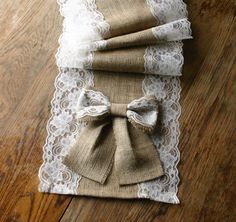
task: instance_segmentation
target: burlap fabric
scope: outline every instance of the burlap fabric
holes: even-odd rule
[[[159,22],[152,14],[148,5],[147,4],[146,0],[136,0],[135,2],[132,0],[115,0],[117,1],[109,0],[97,0],[96,3],[98,9],[103,15],[105,19],[110,26],[110,32],[103,36],[105,39],[130,33],[133,33],[138,31],[147,29],[157,25]]]
[[[71,151],[65,160],[65,164],[74,170],[83,175],[78,188],[78,193],[85,195],[91,195],[111,197],[132,198],[137,196],[137,183],[152,179],[163,175],[163,171],[158,154],[150,138],[140,130],[136,129],[124,119],[119,118],[115,118],[113,122],[113,131],[111,124],[100,125],[96,127],[97,131],[90,135],[94,137],[98,136],[98,131],[103,131],[97,143],[96,149],[92,151],[88,149],[90,138],[83,138],[83,134],[79,141],[75,144]],[[102,92],[109,97],[112,103],[126,104],[142,96],[142,83],[144,76],[140,73],[144,73],[144,56],[146,47],[138,46],[127,49],[118,49],[111,51],[95,52],[93,58],[92,69],[98,71],[94,71],[95,83],[95,89]],[[103,36],[105,39],[117,36],[129,34],[121,37],[122,41],[117,37],[108,41],[108,45],[117,47],[116,41],[128,44],[141,45],[146,41],[154,42],[153,36],[149,28],[156,26],[158,22],[151,12],[147,5],[145,0],[139,0],[134,2],[130,0],[106,1],[98,0],[96,3],[99,11],[103,14],[105,19],[110,26],[110,32]],[[134,161],[133,154],[126,146],[131,140],[138,154],[139,153],[140,159],[135,161],[135,169],[131,170],[125,166],[125,162],[130,162]],[[85,130],[92,132],[95,127],[92,122]],[[131,129],[128,136],[126,128]],[[130,34],[145,29],[140,33]],[[138,176],[132,172],[139,171]],[[137,161],[141,167],[143,163],[143,168],[137,166]],[[91,164],[90,158],[95,158]],[[114,161],[111,165],[113,156],[115,156]],[[149,164],[145,164],[145,157]],[[95,151],[99,154],[94,155]],[[107,149],[110,149],[108,153]],[[132,72],[132,74],[127,73]]]
[[[145,47],[135,47],[137,48],[122,49],[118,49],[113,51],[109,51],[95,52],[93,62],[92,68],[95,70],[111,71],[116,72],[125,72],[142,73],[145,71],[144,68],[144,59]]]
[[[109,0],[81,1],[82,7],[88,14],[88,28],[84,30],[80,49],[80,41],[76,42],[77,32],[74,17],[70,15],[70,10],[81,2],[72,0],[70,7],[61,10],[69,17],[65,21],[68,26],[61,38],[61,47],[58,53],[58,63],[59,67],[79,68],[92,70],[94,89],[105,94],[113,104],[127,104],[134,100],[143,96],[142,84],[145,77],[143,73],[156,74],[164,74],[157,71],[167,67],[168,71],[163,75],[180,75],[179,71],[182,64],[180,49],[181,45],[177,44],[176,53],[169,53],[164,50],[156,57],[148,73],[145,66],[147,49],[151,48],[158,51],[159,44],[149,48],[150,45],[165,41],[180,40],[189,37],[170,38],[166,36],[158,38],[153,33],[153,29],[169,22],[186,17],[186,12],[181,13],[168,1],[164,4],[169,11],[165,19],[161,20],[154,15],[147,0]],[[80,195],[89,195],[103,197],[130,198],[139,198],[139,183],[158,178],[165,173],[156,148],[153,143],[150,135],[135,127],[123,116],[124,110],[113,105],[112,112],[122,116],[113,118],[106,122],[89,122],[78,139],[70,148],[69,152],[64,156],[62,162],[67,169],[81,176],[77,189],[74,193]],[[83,45],[104,44],[99,52],[99,47],[91,48],[87,51],[83,49]],[[95,18],[90,20],[90,15],[97,15],[98,21],[97,23]],[[169,62],[165,64],[165,56],[167,52]],[[87,23],[86,18],[83,22],[82,27],[86,27]],[[162,10],[159,16],[165,18]],[[173,70],[171,65],[179,67]],[[91,4],[96,2],[96,8]],[[152,61],[152,56],[147,59]],[[87,36],[89,41],[83,38]],[[100,15],[104,17],[103,22]],[[105,30],[109,24],[109,29]],[[72,191],[62,191],[68,193]]]

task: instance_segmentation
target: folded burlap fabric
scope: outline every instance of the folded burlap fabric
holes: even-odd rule
[[[179,103],[180,91],[179,77],[183,63],[182,43],[176,40],[191,38],[190,26],[187,17],[186,5],[181,0],[139,0],[135,1],[127,0],[108,1],[96,0],[60,0],[61,13],[64,17],[64,31],[60,39],[60,46],[57,56],[57,62],[60,73],[55,82],[56,90],[52,104],[52,116],[47,124],[48,135],[44,150],[44,162],[40,169],[39,174],[40,181],[39,190],[43,192],[123,198],[146,198],[169,203],[179,203],[177,196],[177,187],[179,180],[176,166],[179,160],[179,153],[178,148],[180,107]]]
[[[163,42],[168,41],[175,41],[192,38],[190,30],[190,24],[187,18],[183,18],[185,19],[181,19],[161,25],[150,28],[136,32],[123,35],[114,37],[108,39],[83,42],[78,46],[78,50],[84,51],[88,51],[109,50],[114,49],[125,48],[135,46],[139,46],[152,45]]]
[[[98,70],[124,72],[128,72],[165,75],[181,75],[181,64],[179,64],[180,59],[177,54],[169,53],[169,46],[165,44],[157,45],[151,45],[159,42],[174,41],[191,38],[190,24],[186,18],[187,14],[182,0],[139,0],[134,2],[131,0],[120,0],[116,1],[110,0],[105,1],[101,0],[92,1],[90,0],[70,0],[60,9],[65,18],[65,31],[60,39],[61,45],[57,58],[58,66],[63,67],[67,67]],[[99,49],[113,49],[112,51],[100,52],[93,52]],[[166,57],[173,62],[165,63]],[[76,14],[70,12],[74,10]],[[172,49],[175,51],[179,49]]]

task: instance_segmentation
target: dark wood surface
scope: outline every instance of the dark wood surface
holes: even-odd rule
[[[178,167],[180,171],[181,181],[179,188],[180,205],[173,205],[144,200],[122,200],[42,194],[37,191],[38,179],[37,175],[38,169],[42,162],[42,149],[46,136],[46,123],[50,115],[50,103],[54,90],[53,82],[58,73],[54,56],[58,45],[57,41],[62,30],[62,19],[59,14],[56,0],[1,0],[0,5],[0,152],[0,221],[50,221],[79,221],[83,222],[106,221],[118,222],[122,221],[137,222],[218,222],[231,222],[236,221],[236,143],[235,139],[236,109],[236,42],[235,0],[188,0],[189,15],[192,25],[194,39],[185,43],[185,65],[182,80],[182,98],[181,135],[179,147],[181,152],[181,161]]]

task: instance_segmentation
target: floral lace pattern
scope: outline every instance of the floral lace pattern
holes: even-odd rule
[[[171,22],[163,25],[152,28],[153,35],[160,41],[175,41],[192,38],[191,36],[191,32],[190,23],[187,18],[183,19],[182,19]]]
[[[103,94],[102,92],[85,89],[83,89],[79,98],[78,97],[77,110],[77,117],[78,119],[82,119],[89,116],[91,117],[95,117],[104,116],[104,114],[108,114],[109,113],[110,103],[108,97]]]
[[[161,120],[157,126],[158,130],[153,134],[152,138],[155,145],[160,155],[161,160],[163,164],[165,175],[152,181],[147,182],[139,184],[139,189],[138,196],[144,198],[149,198],[158,201],[170,203],[179,203],[177,196],[178,187],[179,180],[177,167],[180,157],[178,148],[179,136],[179,123],[178,119],[181,113],[181,108],[179,102],[181,89],[180,84],[179,77],[165,76],[157,76],[147,75],[143,82],[143,91],[145,95],[149,95],[154,96],[160,101],[160,105],[161,109],[160,112]]]
[[[85,45],[90,42],[99,40],[103,39],[103,36],[108,34],[110,29],[110,25],[105,21],[103,16],[97,9],[96,0],[57,0],[60,6],[60,10],[61,14],[64,18],[63,25],[63,33],[61,36],[59,41],[60,45],[60,49],[57,54],[57,63],[59,67],[64,67],[83,68],[91,67],[92,55],[90,52],[82,47],[81,46]]]
[[[82,88],[87,86],[92,87],[93,85],[93,74],[88,71],[76,69],[60,69],[60,72],[55,81],[56,90],[51,104],[52,108],[52,115],[48,122],[47,129],[48,135],[44,149],[43,158],[44,162],[39,171],[39,176],[40,180],[39,189],[41,192],[45,192],[69,194],[77,194],[77,190],[81,176],[68,169],[62,162],[63,157],[68,153],[68,150],[78,137],[81,131],[84,127],[84,124],[78,124],[76,120],[77,101]]]
[[[162,24],[174,21],[175,20],[185,18],[187,17],[187,13],[186,4],[182,1],[184,0],[146,0],[154,17]]]
[[[144,64],[145,72],[143,73],[152,74],[166,75],[175,76],[180,76],[182,72],[182,68],[184,60],[182,53],[182,42],[171,42],[167,43],[164,43],[157,46],[150,46],[146,48],[144,58]]]
[[[190,39],[192,38],[191,34],[192,34],[190,26],[190,23],[187,18],[183,18],[185,19],[181,19],[168,23],[154,27],[151,29],[154,36],[157,40],[157,43],[164,42],[173,41],[177,41],[186,39]],[[80,47],[82,50],[93,51],[105,50],[107,46],[107,40],[98,40],[100,41],[90,42],[85,44],[84,42]]]
[[[76,69],[62,69],[55,83],[56,90],[52,102],[52,116],[49,121],[47,126],[48,134],[47,140],[44,149],[44,162],[40,169],[39,174],[40,181],[39,190],[43,192],[70,194],[78,194],[77,190],[81,176],[69,170],[62,162],[63,157],[67,154],[69,149],[78,138],[84,127],[82,123],[78,124],[76,115],[77,113],[78,99],[81,94],[83,87],[93,87],[93,74],[88,71]],[[164,165],[165,174],[162,178],[152,181],[139,184],[139,189],[138,196],[141,198],[149,198],[158,201],[173,203],[178,203],[178,199],[176,195],[178,182],[179,182],[178,173],[176,166],[179,160],[179,153],[177,148],[179,135],[179,127],[178,118],[180,115],[180,107],[179,103],[180,85],[178,77],[162,76],[157,76],[147,75],[143,82],[143,90],[145,95],[150,96],[154,96],[159,100],[161,109],[160,111],[161,121],[158,125],[159,130],[153,135],[153,139]]]
[[[149,131],[149,132],[153,131],[156,126],[156,124],[158,116],[158,102],[155,97],[150,96],[146,96],[139,99],[134,100],[130,103],[128,105],[127,117],[131,123],[135,123],[134,125],[139,128],[147,132]]]
[[[145,51],[144,58],[144,69],[145,69],[144,73],[148,74],[167,75],[176,76],[180,76],[182,72],[183,61],[182,48],[182,43],[180,42],[169,42],[161,44],[148,46]],[[77,60],[76,67],[82,69],[92,69],[93,60],[94,54],[94,52],[88,52],[86,56],[83,55],[85,54],[79,54],[81,55],[77,56]]]

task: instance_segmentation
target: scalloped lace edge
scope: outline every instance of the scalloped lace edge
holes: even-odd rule
[[[176,130],[175,132],[176,134],[173,140],[171,152],[175,151],[176,155],[173,162],[172,169],[174,174],[172,180],[172,184],[173,186],[170,192],[166,192],[164,188],[158,183],[162,184],[162,182],[158,182],[159,178],[153,181],[142,183],[137,186],[139,187],[138,194],[138,198],[148,198],[157,201],[175,204],[179,204],[180,202],[177,196],[178,190],[178,186],[180,181],[179,174],[177,166],[180,160],[180,153],[178,148],[179,142],[180,133],[179,124],[179,119],[181,115],[181,109],[180,100],[181,88],[180,81],[179,77],[174,77],[164,76],[162,77],[158,76],[146,75],[142,85],[144,95],[153,95],[161,101],[162,99],[162,94],[161,90],[164,89],[164,86],[158,86],[159,83],[163,81],[158,78],[168,78],[168,81],[171,77],[173,81],[172,84],[175,86],[173,91],[176,93],[173,102],[177,107],[178,111],[174,114],[177,115],[171,120],[174,120],[173,124]],[[156,86],[160,90],[154,90],[151,83],[150,79],[158,80]],[[156,147],[160,147],[158,136],[153,140],[156,146]],[[168,146],[162,145],[164,151]],[[162,161],[165,159],[165,155],[161,156]],[[152,190],[153,188],[154,186],[154,190]]]

